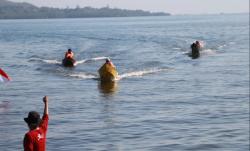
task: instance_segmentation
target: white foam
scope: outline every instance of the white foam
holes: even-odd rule
[[[109,57],[94,57],[96,58],[85,59],[78,61],[76,61],[75,65],[82,64],[89,61],[93,61],[104,60],[108,58]]]
[[[38,58],[30,58],[29,61],[38,61],[50,64],[61,64],[61,62],[57,60],[49,60]]]
[[[206,43],[204,41],[200,41],[200,45],[203,49],[205,47]]]
[[[44,62],[50,64],[61,64],[61,62],[57,60],[41,60]]]
[[[150,69],[148,70],[136,71],[128,73],[126,73],[121,75],[120,74],[118,78],[119,80],[124,78],[131,77],[138,77],[142,76],[146,74],[150,74],[169,70],[171,69]]]
[[[211,49],[205,49],[201,51],[201,54],[208,55],[212,55],[216,54],[216,51]]]
[[[50,64],[62,64],[62,62],[57,60],[50,60],[38,58],[30,58],[29,61],[38,61]],[[82,64],[89,61],[93,61],[104,60],[108,58],[109,57],[105,57],[104,56],[100,57],[97,57],[88,59],[84,59],[82,60],[76,61],[75,65]]]
[[[204,49],[200,51],[200,54],[203,55],[215,55],[216,53],[216,51],[211,49]],[[192,51],[185,51],[187,52],[183,52],[183,54],[191,56],[192,55]]]
[[[82,79],[94,79],[98,77],[96,75],[92,75],[84,73],[73,73],[75,74],[71,74],[68,76]]]
[[[89,59],[90,60],[96,61],[100,60],[104,60],[108,58],[109,57],[98,57]]]
[[[86,62],[88,60],[79,60],[81,61],[76,61],[76,63],[74,65],[82,64]]]
[[[181,52],[181,54],[187,55],[191,54],[191,51],[184,51],[186,52]]]
[[[42,61],[42,59],[38,58],[30,58],[29,61]]]
[[[180,50],[182,48],[176,48],[178,47],[174,48],[171,48],[175,50]]]

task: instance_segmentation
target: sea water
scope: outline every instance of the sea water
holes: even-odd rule
[[[29,130],[23,119],[32,109],[43,113],[43,107],[42,96],[49,95],[49,108],[50,118],[47,136],[47,151],[72,151],[95,150],[111,151],[146,150],[158,151],[167,150],[192,150],[245,151],[249,150],[249,14],[238,14],[222,15],[192,15],[157,17],[105,18],[73,19],[0,20],[0,67],[8,73],[13,81],[6,83],[0,83],[0,151],[7,151],[22,150],[23,135]],[[110,58],[117,68],[119,75],[119,80],[114,83],[106,84],[100,83],[97,71],[105,61],[106,58]],[[74,51],[77,64],[75,68],[65,68],[60,64],[65,52],[69,47]],[[199,59],[192,59],[187,55],[190,51],[190,46],[196,39],[204,42],[204,48]]]

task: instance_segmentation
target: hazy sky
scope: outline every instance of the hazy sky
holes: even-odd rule
[[[75,8],[77,4],[81,7],[89,6],[94,7],[98,7],[96,8],[103,7],[108,5],[113,8],[113,7],[129,9],[141,9],[151,11],[161,11],[168,12],[174,14],[196,14],[219,13],[234,13],[249,12],[249,0],[10,0],[17,2],[28,2],[34,4],[38,6],[45,6],[65,8],[68,6]]]

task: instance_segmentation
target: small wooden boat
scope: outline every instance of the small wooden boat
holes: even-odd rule
[[[117,72],[116,68],[111,65],[107,63],[106,63],[98,70],[101,81],[106,82],[110,81],[114,81],[116,80],[118,76],[118,72]]]

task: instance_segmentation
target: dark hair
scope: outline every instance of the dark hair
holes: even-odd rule
[[[29,125],[39,125],[40,121],[41,121],[40,116],[40,114],[39,113],[35,111],[31,111],[31,113],[30,111],[27,118],[24,118],[24,121]]]
[[[198,41],[196,41],[195,44],[200,44],[200,42]]]
[[[69,49],[67,50],[70,52],[73,50]]]
[[[106,63],[110,62],[111,60],[108,58],[106,58]]]

